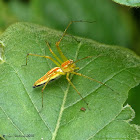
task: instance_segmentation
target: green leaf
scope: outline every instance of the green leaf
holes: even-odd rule
[[[47,85],[44,92],[44,107],[41,111],[41,87],[33,89],[32,86],[34,82],[42,76],[49,70],[55,66],[51,61],[40,57],[29,56],[28,62],[28,66],[21,66],[25,64],[27,52],[42,55],[47,55],[52,56],[47,47],[45,41],[48,41],[51,45],[52,50],[58,55],[55,45],[55,42],[59,40],[62,34],[63,33],[48,28],[37,25],[26,23],[18,23],[11,26],[4,32],[0,38],[0,42],[4,52],[2,55],[2,62],[0,66],[0,131],[1,135],[5,135],[6,140],[12,137],[15,139],[30,139],[38,140],[42,138],[48,140],[53,139],[62,140],[66,140],[104,139],[116,138],[129,139],[138,139],[140,133],[138,126],[128,123],[134,117],[134,113],[131,108],[127,106],[124,109],[123,105],[128,96],[128,91],[140,83],[140,58],[127,49],[106,45],[88,39],[76,37],[81,43],[76,42],[75,40],[68,36],[65,37],[60,44],[63,53],[70,59],[76,60],[88,56],[94,56],[93,58],[85,59],[75,64],[80,68],[79,72],[102,82],[113,89],[113,91],[107,87],[79,76],[74,75],[70,78],[73,83],[89,105],[90,111],[81,98],[76,92],[68,83],[64,75],[59,79]],[[85,112],[79,110],[82,107],[86,108]]]
[[[140,0],[122,0],[124,1],[120,0],[113,0],[114,2],[124,5],[134,7],[139,7],[140,5]]]
[[[140,128],[140,127],[135,125],[131,125],[131,127],[129,123],[134,116],[134,112],[133,110],[130,106],[126,105],[120,113],[120,114],[117,115],[115,119],[111,121],[109,125],[105,126],[100,132],[96,134],[95,138],[93,138],[94,140],[97,139],[97,140],[102,138],[103,139],[125,139],[123,138],[128,139],[139,139],[140,137],[138,136],[140,131],[139,132]],[[128,135],[129,132],[129,136],[127,138],[126,135]]]

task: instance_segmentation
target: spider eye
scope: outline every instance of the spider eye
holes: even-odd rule
[[[73,64],[73,60],[72,59],[69,60],[71,64],[72,62]]]

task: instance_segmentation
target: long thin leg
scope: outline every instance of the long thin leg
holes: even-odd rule
[[[49,82],[49,79],[45,84],[42,89],[42,109],[43,107],[43,92],[46,86]],[[49,78],[50,80],[50,77]]]
[[[43,92],[46,86],[50,81],[51,77],[55,72],[55,74],[66,75],[62,72],[60,72],[54,71],[49,77],[48,81],[46,82],[42,89],[42,109],[43,107]]]
[[[47,46],[48,46],[49,50],[56,59],[60,64],[63,63],[52,50],[48,42],[46,42]]]
[[[76,63],[84,59],[91,58],[93,57],[98,58],[99,56],[103,56],[104,55],[100,55],[96,56],[88,56],[77,60],[72,63]]]
[[[72,63],[76,63],[84,59],[91,58],[94,56],[88,56],[77,60],[74,62]]]
[[[90,80],[94,81],[103,85],[107,87],[112,90],[112,91],[117,93],[118,95],[119,93],[115,91],[110,87],[104,83],[102,83],[102,82],[87,76],[80,73],[75,72],[71,72],[71,73],[76,75],[81,76]]]
[[[26,60],[26,66],[27,64],[27,60],[29,55],[34,56],[40,57],[47,58],[51,60],[53,62],[59,67],[60,67],[60,65],[57,61],[52,58],[48,56],[43,56],[35,54],[33,54],[29,53],[28,55],[27,53]]]
[[[67,73],[66,78],[70,84],[75,90],[82,99],[86,104],[88,106],[88,104],[85,100],[80,93],[73,84],[69,78],[69,73]],[[88,108],[89,108],[90,107],[88,107]]]
[[[56,46],[59,53],[63,61],[67,61],[68,60],[61,50],[59,46],[60,42],[56,42]]]
[[[71,21],[68,25],[64,31],[62,36],[58,42],[56,42],[56,46],[58,51],[60,55],[63,60],[63,61],[67,61],[68,60],[64,55],[61,50],[59,46],[60,43],[66,34],[67,31],[71,24],[75,22],[85,22],[92,23],[94,22],[84,21],[81,20],[77,21]]]

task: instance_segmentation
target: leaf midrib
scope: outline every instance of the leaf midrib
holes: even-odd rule
[[[65,106],[66,99],[70,85],[69,82],[66,90],[67,91],[65,91],[63,100],[62,104],[58,118],[54,132],[52,136],[52,140],[56,140],[55,139],[57,135],[58,130],[60,126],[61,119],[63,114],[64,108],[65,110],[64,104]],[[77,49],[76,53],[75,54],[75,59],[74,57],[75,61],[77,57],[81,46],[83,44],[79,43]],[[71,78],[72,78],[72,77],[71,76]]]

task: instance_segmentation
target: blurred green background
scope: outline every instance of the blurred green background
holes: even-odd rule
[[[63,31],[71,20],[77,20],[96,21],[92,24],[86,23],[74,23],[69,29],[68,33],[79,36],[92,39],[105,44],[115,45],[125,47],[135,51],[136,55],[140,55],[140,8],[132,8],[120,5],[110,0],[0,0],[0,34],[2,34],[7,27],[12,24],[16,22],[30,22],[38,24],[49,27],[55,29]],[[136,116],[132,122],[140,125],[140,108],[139,110],[140,104],[140,84],[138,86],[132,89],[129,94],[129,97],[125,104],[129,103],[136,112]]]

